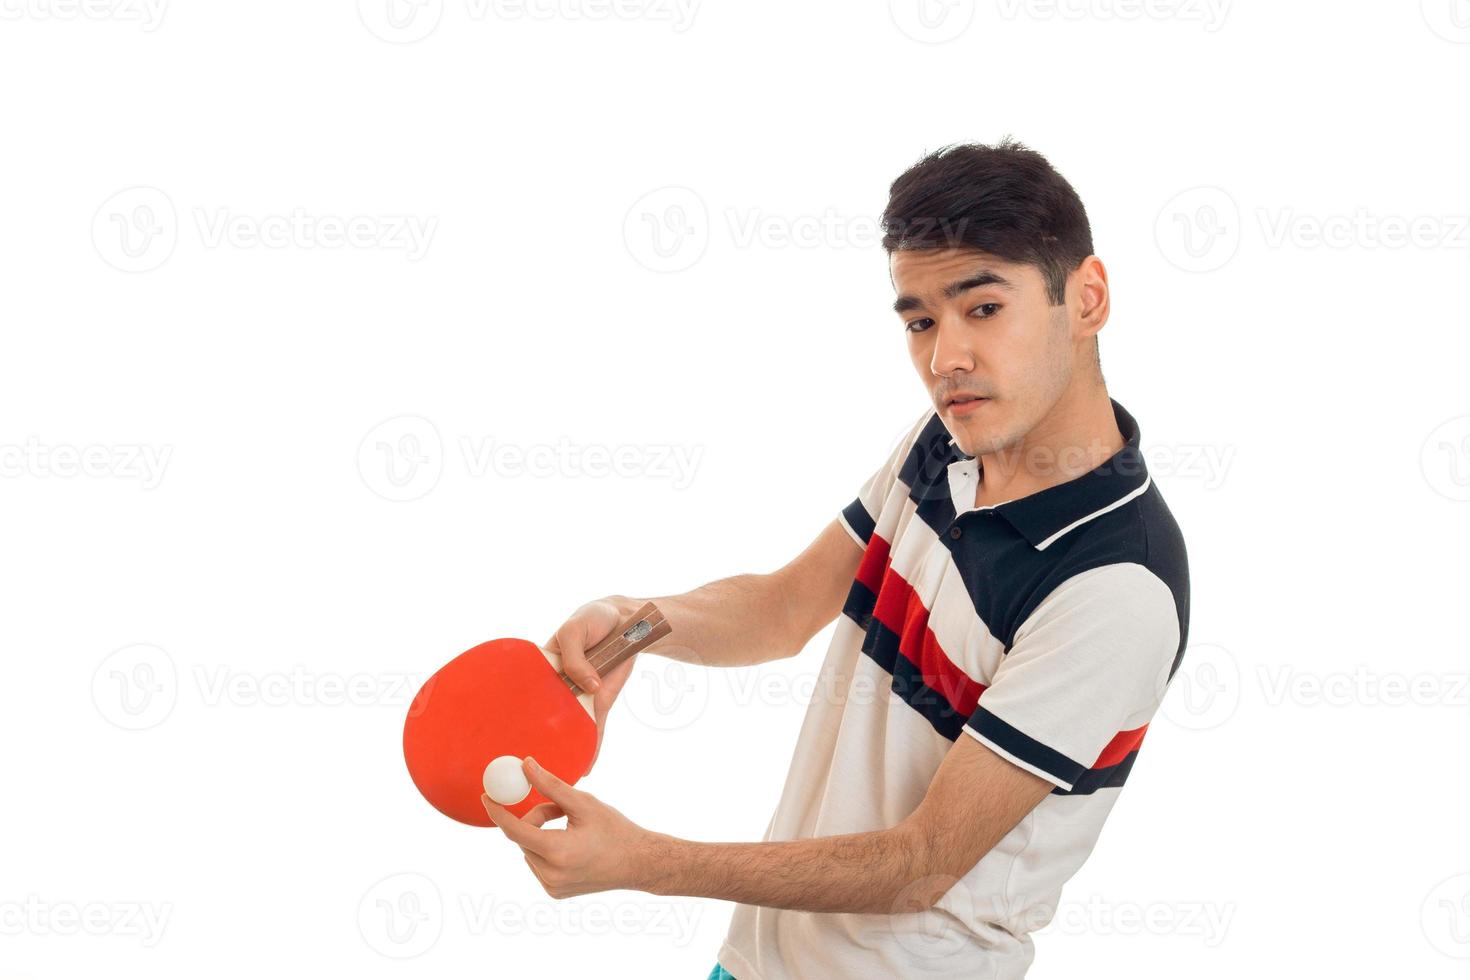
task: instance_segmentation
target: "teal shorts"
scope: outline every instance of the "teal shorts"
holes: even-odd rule
[[[707,980],[735,980],[734,976],[720,966],[717,962],[706,979]]]

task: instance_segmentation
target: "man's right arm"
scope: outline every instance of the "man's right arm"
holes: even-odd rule
[[[648,647],[645,651],[692,664],[727,667],[746,666],[797,655],[812,637],[840,613],[864,551],[835,518],[806,549],[777,571],[761,574],[743,574],[717,580],[683,594],[646,598],[613,595],[586,605],[562,626],[554,639],[567,674],[585,687],[594,674],[582,653],[645,602],[654,601],[673,628],[671,634]]]

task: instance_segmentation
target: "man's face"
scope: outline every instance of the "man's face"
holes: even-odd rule
[[[1073,375],[1075,352],[1066,305],[1054,307],[1049,303],[1042,274],[1036,266],[1007,262],[973,249],[900,250],[890,255],[890,270],[898,298],[895,304],[914,365],[945,425],[963,452],[972,455],[991,454],[1015,445],[1045,417],[1067,389]]]

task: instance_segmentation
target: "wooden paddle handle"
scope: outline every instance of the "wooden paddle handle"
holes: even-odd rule
[[[600,642],[584,653],[589,663],[596,671],[599,677],[604,677],[619,665],[656,641],[672,632],[672,627],[654,603],[646,602]],[[576,696],[583,693],[579,685],[563,672],[559,672],[559,677]]]

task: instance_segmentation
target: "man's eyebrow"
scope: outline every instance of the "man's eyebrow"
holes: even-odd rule
[[[1018,288],[1015,284],[991,270],[983,269],[968,277],[950,284],[943,289],[944,298],[952,299],[971,289],[986,286],[996,286],[1002,289],[1014,292]],[[894,311],[900,314],[923,307],[922,300],[916,296],[905,295],[899,297],[893,305]]]

